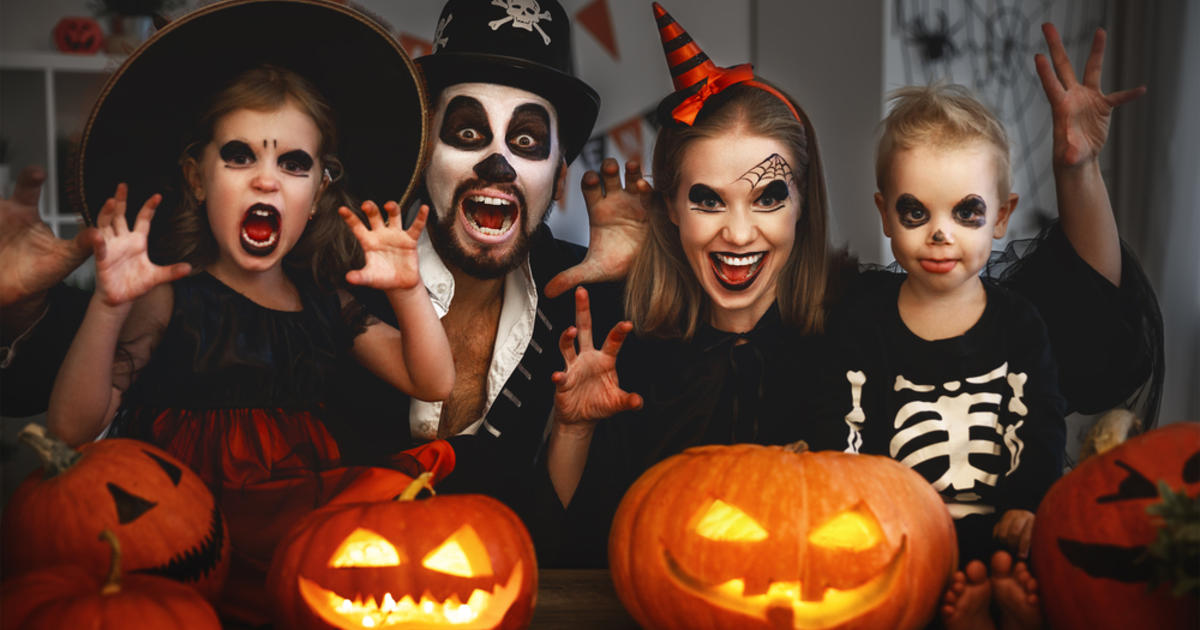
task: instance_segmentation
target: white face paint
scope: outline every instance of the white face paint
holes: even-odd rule
[[[495,84],[465,83],[448,86],[440,96],[433,127],[437,132],[426,174],[426,186],[436,213],[436,223],[431,226],[431,237],[442,258],[477,277],[498,277],[519,264],[528,250],[528,239],[549,208],[563,155],[558,142],[556,110],[546,99],[517,88]]]

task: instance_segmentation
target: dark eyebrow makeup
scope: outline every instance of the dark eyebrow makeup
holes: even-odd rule
[[[979,195],[969,195],[958,202],[954,207],[952,213],[955,220],[960,224],[967,227],[976,228],[980,228],[986,225],[987,220],[986,211],[987,213],[986,203]]]
[[[550,117],[545,108],[537,104],[526,103],[518,106],[514,110],[506,137],[511,141],[522,135],[528,135],[534,140],[533,144],[527,147],[512,144],[513,151],[528,159],[537,160],[546,160],[550,154]]]
[[[471,97],[461,95],[452,98],[446,106],[446,110],[439,133],[439,138],[446,144],[459,148],[469,148],[489,144],[493,138],[486,110],[479,101]],[[458,132],[465,129],[474,129],[479,135],[478,139],[465,140],[458,136]]]
[[[700,205],[707,201],[714,201],[721,203],[722,199],[714,190],[707,186],[702,184],[693,184],[690,188],[688,194],[688,201],[694,204]]]
[[[780,206],[789,198],[789,188],[785,180],[777,179],[770,182],[764,187],[763,192],[759,195],[758,199],[767,198],[774,199],[776,207]]]
[[[278,158],[278,162],[283,163],[290,161],[294,161],[303,171],[307,171],[311,170],[315,161],[313,157],[307,152],[300,149],[296,149],[283,154]]]
[[[929,213],[923,203],[914,196],[908,193],[904,193],[897,198],[896,205],[896,209],[901,225],[907,228],[916,228],[926,223],[929,219]]]
[[[231,140],[222,145],[218,150],[221,161],[229,162],[239,158],[247,157],[254,158],[254,152],[248,144],[240,140]]]

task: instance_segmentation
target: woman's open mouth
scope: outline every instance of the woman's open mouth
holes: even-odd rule
[[[768,252],[762,251],[738,254],[725,252],[713,252],[709,254],[715,277],[724,288],[734,291],[740,291],[749,288],[755,281],[762,267]]]
[[[279,244],[281,214],[275,207],[268,204],[255,204],[246,211],[242,222],[240,236],[241,245],[246,252],[254,256],[269,256]]]
[[[464,224],[476,239],[484,242],[495,243],[505,241],[513,232],[513,227],[517,224],[520,213],[520,205],[515,199],[487,194],[474,193],[463,197],[460,206]]]

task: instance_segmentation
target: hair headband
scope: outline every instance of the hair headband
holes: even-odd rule
[[[667,62],[671,72],[676,92],[666,98],[660,111],[669,110],[671,119],[690,127],[708,99],[733,85],[743,84],[761,89],[773,95],[786,105],[796,119],[803,122],[801,117],[788,98],[776,89],[755,79],[752,65],[748,63],[726,68],[718,68],[699,47],[690,36],[660,4],[653,2],[653,8]]]

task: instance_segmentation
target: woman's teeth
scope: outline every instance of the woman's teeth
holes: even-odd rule
[[[714,252],[710,254],[712,260],[719,279],[729,288],[734,289],[744,288],[754,281],[767,252],[758,252],[746,254],[738,254],[718,253]]]

